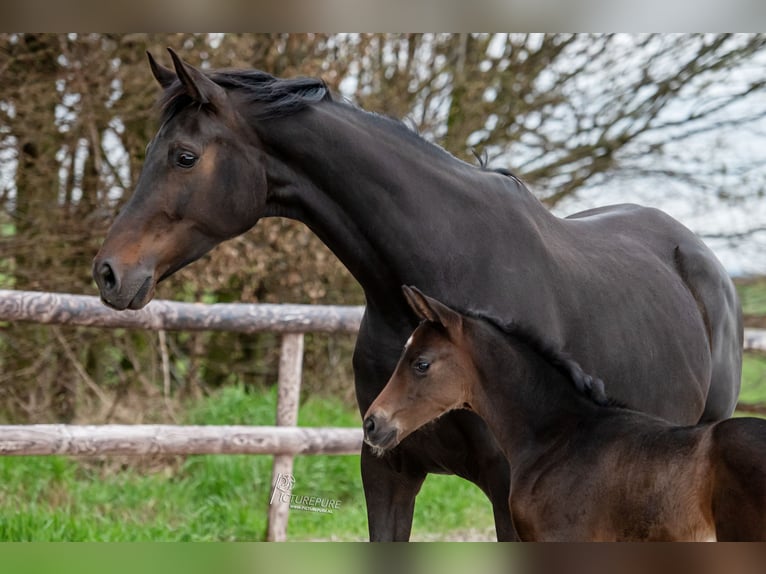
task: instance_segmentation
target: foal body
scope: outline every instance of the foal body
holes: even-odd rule
[[[519,327],[503,327],[489,320],[464,316],[415,290],[404,288],[408,301],[423,321],[412,335],[390,381],[365,415],[365,441],[382,455],[413,431],[453,408],[470,408],[486,421],[506,457],[513,462],[509,503],[514,525],[521,539],[541,541],[766,540],[766,421],[752,418],[731,419],[706,425],[680,427],[654,417],[609,403],[601,382],[583,373],[579,366]]]

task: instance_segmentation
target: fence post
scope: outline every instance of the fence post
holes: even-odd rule
[[[287,333],[282,336],[278,377],[278,390],[276,424],[280,426],[297,426],[303,360],[304,338],[303,333]],[[279,485],[289,491],[292,485],[293,456],[287,455],[279,455],[274,457],[272,476],[272,489],[269,493],[270,501],[268,512],[267,541],[285,541],[288,521],[289,504],[278,502],[274,496],[274,490]]]

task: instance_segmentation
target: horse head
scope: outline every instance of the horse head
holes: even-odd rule
[[[237,94],[224,88],[200,70],[184,62],[171,50],[175,71],[161,66],[149,54],[149,61],[154,76],[163,89],[163,123],[147,147],[145,161],[133,195],[113,223],[93,264],[93,275],[105,303],[116,309],[140,309],[151,300],[158,282],[203,255],[222,241],[243,233],[255,224],[262,214],[266,199],[267,186],[263,155],[254,132],[237,110]]]

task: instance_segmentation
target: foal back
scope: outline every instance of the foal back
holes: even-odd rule
[[[718,541],[766,541],[766,420],[748,417],[729,419],[716,424],[713,429],[712,462],[714,481],[712,500],[712,508]]]

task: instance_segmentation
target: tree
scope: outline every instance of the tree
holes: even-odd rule
[[[0,34],[0,253],[0,287],[94,293],[89,266],[109,223],[135,186],[147,144],[157,128],[154,104],[159,89],[148,71],[145,50],[166,61],[166,45],[203,67],[256,67],[280,76],[321,76],[334,92],[369,110],[402,118],[426,138],[469,162],[484,153],[492,166],[511,168],[546,204],[559,210],[574,198],[593,195],[604,199],[611,188],[642,182],[630,190],[681,182],[696,202],[742,201],[762,193],[762,160],[752,152],[724,154],[733,134],[762,130],[766,101],[762,77],[765,35],[405,34]],[[0,333],[0,416],[16,420],[72,420],[84,413],[98,421],[132,416],[120,408],[136,395],[160,398],[167,388],[183,398],[232,381],[274,381],[277,351],[276,338],[197,333],[173,334],[121,333],[11,325]],[[215,253],[163,283],[159,296],[189,300],[363,303],[362,293],[349,274],[306,227],[290,221],[268,220],[249,233],[217,248]],[[307,369],[311,388],[331,387],[329,364],[349,366],[350,338],[339,344],[325,340],[307,345]],[[170,381],[160,367],[162,354],[171,358]],[[352,394],[348,370],[345,382],[332,390]],[[752,229],[763,228],[765,223],[752,221]],[[166,417],[161,408],[150,417]]]

